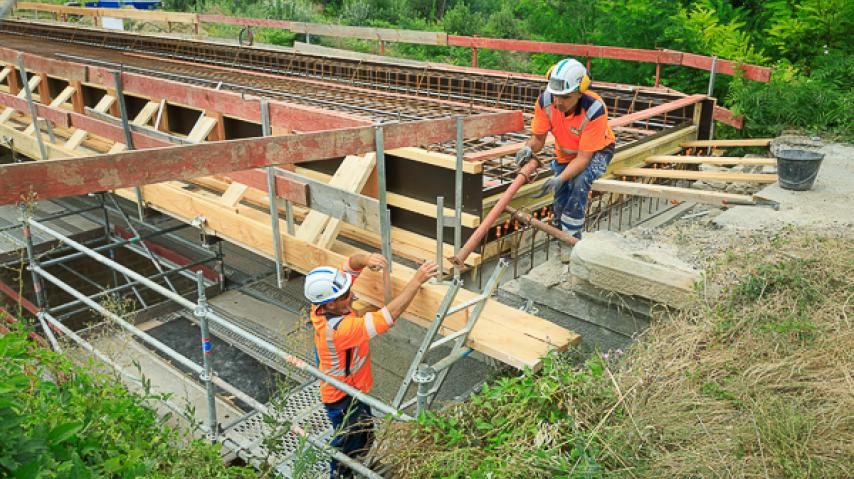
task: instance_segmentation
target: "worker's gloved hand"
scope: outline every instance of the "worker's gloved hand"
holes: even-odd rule
[[[522,148],[516,152],[515,160],[517,167],[521,168],[532,158],[533,152],[531,148],[527,145]]]
[[[418,282],[419,284],[423,284],[429,280],[437,277],[439,273],[438,266],[435,262],[428,260],[419,267],[414,276],[412,280]]]
[[[557,175],[550,178],[544,183],[541,191],[533,197],[538,198],[543,197],[549,193],[553,193],[558,187],[565,182]]]

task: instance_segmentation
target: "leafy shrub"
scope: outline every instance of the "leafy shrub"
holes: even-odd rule
[[[224,478],[255,477],[253,470],[225,466],[220,458],[219,447],[192,438],[185,432],[165,425],[169,418],[159,419],[156,413],[144,405],[145,401],[161,396],[133,394],[109,376],[78,367],[54,352],[40,348],[28,340],[25,333],[21,331],[0,336],[0,438],[0,476],[25,478],[48,477],[120,477],[124,478],[145,477]]]

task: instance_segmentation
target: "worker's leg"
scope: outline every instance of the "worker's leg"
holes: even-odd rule
[[[566,190],[563,194],[560,202],[558,202],[558,192],[556,192],[555,203],[555,214],[560,220],[561,229],[580,239],[583,225],[588,197],[592,184],[595,180],[603,175],[614,153],[614,144],[594,153],[587,168],[570,181],[564,184]],[[556,209],[559,205],[560,210]]]
[[[373,423],[370,408],[349,396],[347,396],[337,402],[324,405],[328,416],[335,432],[331,445],[349,457],[358,458],[366,453],[373,439]],[[353,473],[348,467],[341,465],[333,458],[330,462],[330,477],[352,477]]]

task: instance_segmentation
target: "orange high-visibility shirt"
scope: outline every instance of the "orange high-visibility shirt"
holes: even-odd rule
[[[387,308],[360,316],[353,312],[343,316],[326,313],[317,314],[318,306],[312,306],[310,317],[315,330],[315,342],[319,369],[326,374],[367,393],[371,390],[373,381],[370,355],[369,340],[376,336],[385,332],[394,324],[394,319]],[[345,397],[345,393],[325,382],[321,382],[320,390],[322,403],[333,403]],[[353,284],[361,271],[352,269],[348,260],[343,264],[343,271],[353,276]]]
[[[608,123],[607,107],[599,95],[589,90],[582,94],[575,109],[565,116],[555,108],[553,100],[548,92],[541,93],[535,106],[535,113],[531,126],[532,134],[541,135],[551,132],[555,139],[555,148],[558,163],[569,163],[581,151],[594,152],[602,149],[615,142],[615,136]]]

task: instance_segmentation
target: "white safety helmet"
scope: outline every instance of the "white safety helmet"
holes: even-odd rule
[[[591,82],[586,69],[581,63],[574,59],[564,59],[551,67],[547,75],[548,81],[547,88],[547,92],[553,95],[566,95],[578,91],[582,93],[587,90]]]
[[[337,269],[329,267],[318,267],[309,272],[305,277],[304,292],[305,297],[312,303],[316,305],[324,304],[332,301],[338,298],[348,291],[353,282],[352,275]]]

